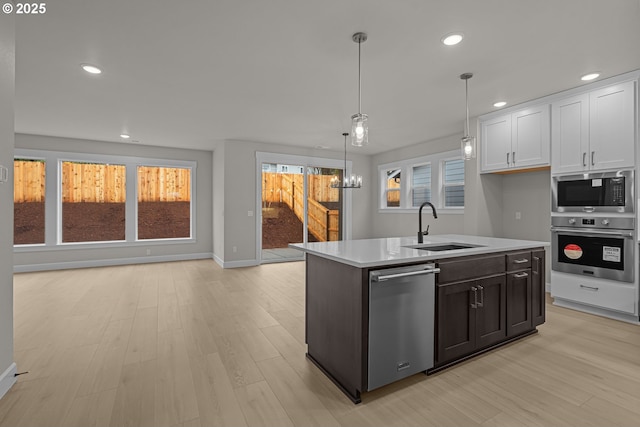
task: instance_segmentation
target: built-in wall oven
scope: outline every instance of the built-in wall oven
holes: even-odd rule
[[[627,282],[634,282],[635,260],[635,241],[634,236],[635,220],[631,217],[608,217],[590,215],[581,217],[557,216],[552,217],[552,269],[556,271],[598,278]]]
[[[552,180],[552,213],[593,213],[597,214],[610,213],[634,213],[634,170],[621,170],[610,172],[592,172],[573,175],[555,176]]]

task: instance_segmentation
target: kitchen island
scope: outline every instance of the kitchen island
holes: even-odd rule
[[[388,238],[294,244],[289,246],[306,252],[306,298],[305,337],[307,345],[307,357],[315,364],[355,403],[361,402],[361,393],[372,389],[369,384],[370,276],[375,270],[380,270],[428,264],[436,267],[435,290],[431,300],[434,321],[417,325],[433,337],[433,364],[424,372],[433,373],[497,347],[537,332],[536,326],[544,322],[545,286],[544,247],[549,246],[546,242],[495,238],[451,234],[427,236],[421,245],[415,237]]]

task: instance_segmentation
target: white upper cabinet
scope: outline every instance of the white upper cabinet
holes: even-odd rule
[[[628,81],[557,101],[552,104],[552,174],[561,173],[633,167],[635,163],[634,143],[635,139],[635,97],[635,81]]]
[[[552,173],[574,172],[588,169],[589,137],[589,94],[581,94],[552,103]]]
[[[510,164],[511,148],[511,115],[505,115],[486,121],[481,122],[481,172],[499,170],[508,168]]]
[[[550,159],[550,132],[549,105],[545,104],[528,108],[486,120],[481,121],[481,173],[495,172],[544,166],[548,166]]]

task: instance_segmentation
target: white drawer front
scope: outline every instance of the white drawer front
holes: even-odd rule
[[[552,272],[551,279],[551,296],[581,303],[631,314],[636,314],[637,293],[635,285],[631,284],[620,284],[606,280],[600,280],[573,275]]]

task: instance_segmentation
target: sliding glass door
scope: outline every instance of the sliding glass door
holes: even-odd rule
[[[269,161],[258,159],[260,174],[260,214],[259,222],[260,232],[259,251],[261,263],[299,260],[303,259],[303,252],[288,247],[292,243],[299,243],[342,240],[344,233],[344,210],[343,190],[330,188],[330,181],[336,175],[341,181],[345,171],[333,160],[300,158],[296,156],[280,156],[262,153]],[[299,163],[295,160],[306,160]],[[276,160],[272,157],[281,157]]]
[[[261,205],[262,223],[262,261],[270,262],[302,258],[301,252],[288,247],[289,243],[304,243],[304,214],[305,210],[304,191],[305,167],[301,165],[288,165],[273,163],[262,163],[262,201]]]

